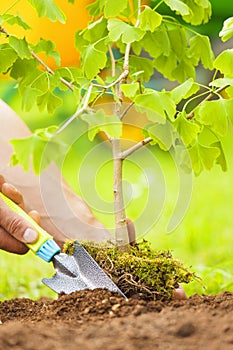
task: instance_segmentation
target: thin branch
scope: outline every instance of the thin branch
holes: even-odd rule
[[[123,160],[125,159],[136,151],[138,150],[152,141],[154,140],[150,137],[147,137],[147,138],[139,142],[130,148],[122,152],[121,153],[121,159]]]
[[[93,86],[91,83],[88,89],[85,97],[84,102],[82,107],[77,109],[75,113],[61,126],[54,135],[58,135],[59,134],[75,119],[85,111],[86,111],[88,107],[89,101]]]
[[[120,116],[119,118],[121,121],[128,112],[134,104],[134,102],[131,102],[125,109]]]
[[[110,56],[112,68],[112,76],[114,77],[116,73],[116,67],[114,55],[111,47],[109,43],[108,45],[108,49]]]
[[[125,71],[129,71],[129,58],[131,47],[131,43],[128,43],[126,46],[124,59],[123,70]]]
[[[7,31],[4,27],[0,26],[0,32],[4,34],[8,37],[9,37],[9,33]]]
[[[53,70],[50,67],[45,64],[45,62],[36,55],[33,50],[30,50],[32,57],[37,60],[40,64],[49,74],[53,75],[55,74]],[[60,81],[65,85],[72,91],[74,91],[74,88],[71,82],[69,82],[63,78],[61,77],[60,76]]]
[[[123,71],[117,79],[113,82],[108,85],[102,85],[93,83],[93,86],[101,88],[105,90],[107,90],[112,87],[116,85],[126,78],[128,76],[129,72],[130,71]]]
[[[204,102],[207,101],[211,100],[213,97],[219,94],[224,90],[230,86],[231,85],[226,85],[224,86],[219,88],[214,91],[213,91],[204,99],[196,106],[195,107],[186,117],[186,119],[190,119],[189,120],[194,118],[194,110]]]

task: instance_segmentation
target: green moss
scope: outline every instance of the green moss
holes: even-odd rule
[[[174,289],[178,287],[179,283],[188,283],[195,278],[195,274],[187,269],[179,260],[173,258],[170,251],[158,251],[151,249],[150,244],[144,240],[142,242],[130,247],[129,252],[120,252],[115,245],[105,244],[97,244],[93,242],[82,242],[83,246],[122,291],[128,297],[136,295],[144,299],[152,300],[157,299],[171,299],[174,293]],[[67,245],[70,252],[70,246],[76,242],[73,241]]]
[[[68,255],[72,255],[74,254],[75,240],[66,240],[63,247],[63,251],[62,249],[63,253],[64,253]]]

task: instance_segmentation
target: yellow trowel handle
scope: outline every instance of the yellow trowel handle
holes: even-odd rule
[[[53,239],[51,235],[48,233],[41,227],[22,209],[15,203],[7,197],[1,192],[0,191],[0,196],[10,209],[12,210],[23,218],[32,225],[33,228],[37,231],[39,236],[38,240],[34,243],[30,244],[26,244],[35,254],[39,256],[44,260],[48,262],[51,261],[54,255],[60,252],[60,248],[59,247]]]

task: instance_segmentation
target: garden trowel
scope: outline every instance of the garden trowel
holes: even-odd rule
[[[44,278],[42,282],[57,293],[63,292],[67,294],[75,291],[87,289],[105,288],[111,291],[116,292],[125,297],[123,293],[101,268],[81,244],[77,241],[74,242],[74,253],[70,255],[61,252],[60,248],[49,234],[43,229],[25,212],[16,204],[3,194],[0,191],[0,196],[11,209],[29,222],[39,234],[39,238],[34,244],[26,244],[35,254],[47,262],[52,262],[56,271],[55,275],[51,278]]]

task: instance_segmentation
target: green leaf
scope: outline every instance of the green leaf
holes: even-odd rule
[[[27,112],[31,110],[35,104],[36,98],[37,96],[41,94],[41,91],[37,89],[28,86],[24,89],[22,97],[22,109],[26,111]]]
[[[111,137],[118,138],[120,138],[122,133],[122,124],[118,117],[115,115],[106,115],[104,111],[105,110],[99,109],[96,113],[90,114],[85,114],[81,115],[81,119],[88,123],[88,136],[91,142],[94,138],[98,132],[102,131],[106,133]]]
[[[196,143],[195,145],[190,148],[189,147],[189,152],[191,159],[192,163],[192,167],[194,171],[197,175],[204,169],[210,170],[213,167],[214,163],[218,158],[220,154],[220,152],[219,148],[215,147],[209,147]]]
[[[38,62],[34,59],[33,58],[29,59],[25,59],[17,58],[17,59],[13,64],[10,74],[11,77],[17,80],[19,78],[21,78],[25,76],[30,72],[35,69],[38,64]]]
[[[19,83],[19,92],[22,94],[25,87],[27,86],[31,86],[35,83],[36,86],[37,79],[39,82],[41,78],[42,75],[42,77],[46,76],[46,73],[41,71],[41,70],[36,67],[31,71],[25,70],[24,70],[21,72],[25,74],[22,77],[22,78]],[[47,80],[47,84],[45,89],[49,88],[48,87],[48,82]],[[19,71],[19,75],[23,75],[20,73]],[[37,87],[37,86],[34,87],[38,88]]]
[[[224,22],[223,27],[219,34],[220,37],[222,37],[222,41],[225,42],[231,38],[233,37],[233,17],[231,17],[227,19]]]
[[[36,10],[38,14],[39,17],[48,17],[51,21],[55,21],[57,20],[64,24],[66,22],[66,18],[64,13],[61,10],[56,4],[53,0],[27,0]]]
[[[86,30],[83,31],[83,39],[91,43],[94,43],[108,35],[107,26],[107,20],[103,17],[102,17],[97,20],[97,21],[90,23],[86,29]]]
[[[30,59],[31,57],[31,53],[25,38],[21,39],[18,38],[14,36],[10,36],[9,39],[9,44],[16,52],[21,59],[25,59],[23,58]]]
[[[126,44],[141,40],[145,34],[146,33],[139,28],[136,28],[118,19],[113,18],[108,20],[109,39],[114,42],[117,42],[121,37],[122,42]]]
[[[93,79],[99,72],[99,71],[105,67],[107,61],[107,57],[106,53],[107,49],[103,42],[104,38],[103,40],[86,47],[86,50],[82,52],[82,67],[85,74],[88,79]]]
[[[180,138],[186,146],[190,145],[196,138],[199,133],[200,133],[201,129],[201,128],[195,121],[187,120],[186,117],[185,113],[180,113],[180,114],[177,118],[174,123],[175,128],[176,128]]]
[[[221,136],[225,135],[228,127],[228,119],[233,117],[232,116],[233,104],[233,99],[229,100],[221,99],[222,100],[209,101],[205,101],[199,106],[195,112],[195,116],[198,121],[199,121],[203,124],[210,127],[214,132]]]
[[[14,152],[11,158],[13,165],[21,164],[21,165],[25,171],[29,170],[32,157],[33,163],[32,161],[34,171],[37,175],[47,167],[52,161],[56,161],[59,157],[63,156],[67,148],[61,141],[57,140],[53,136],[54,132],[57,130],[57,126],[50,126],[49,128],[41,129],[35,131],[35,133],[28,137],[23,139],[15,139],[10,141],[14,148]],[[24,151],[27,150],[27,152]]]
[[[135,96],[139,90],[139,83],[131,83],[129,84],[121,84],[121,89],[123,93],[126,97],[130,98],[130,99],[135,97]]]
[[[52,114],[56,108],[57,108],[62,104],[62,100],[52,93],[51,91],[47,90],[46,92],[41,95],[37,96],[37,105],[40,111],[43,111],[47,106],[47,110],[49,114]]]
[[[190,39],[190,52],[191,58],[196,66],[197,64],[198,66],[199,61],[201,61],[204,67],[208,69],[213,69],[214,54],[213,53],[210,42],[209,38],[206,36],[200,35],[196,35]]]
[[[15,15],[9,14],[5,14],[1,16],[0,15],[0,20],[4,21],[11,25],[13,25],[15,24],[21,27],[26,30],[30,29],[31,28],[25,21],[22,17]]]
[[[215,68],[221,71],[225,76],[233,78],[233,72],[232,68],[233,64],[233,49],[227,49],[219,54],[215,60],[213,64]]]
[[[104,12],[104,16],[107,17],[114,17],[121,13],[127,7],[128,1],[129,0],[107,0],[105,1]]]
[[[170,7],[172,11],[177,11],[175,12],[182,15],[182,16],[186,15],[190,15],[191,11],[191,10],[183,1],[177,0],[164,0],[165,3]]]
[[[176,80],[180,82],[184,82],[187,78],[195,78],[195,70],[190,60],[185,59],[178,62],[176,67],[170,72],[172,73],[168,73],[168,78],[170,78],[172,80]]]
[[[173,119],[176,112],[176,106],[173,100],[169,96],[168,94],[162,92],[152,91],[154,90],[148,91],[148,90],[143,94],[135,96],[137,97],[134,99],[136,111],[137,110],[142,113],[146,113],[149,120],[163,124],[165,124],[167,115],[171,119]]]
[[[167,78],[172,80],[176,80],[175,79],[172,74],[177,67],[177,58],[176,56],[171,54],[172,55],[167,56],[167,57],[163,55],[160,56],[154,60],[154,67],[162,74]],[[182,77],[184,73],[183,72],[185,71],[182,71]]]
[[[224,172],[227,171],[227,165],[225,156],[224,151],[222,147],[222,145],[220,141],[218,141],[211,144],[212,147],[217,147],[219,149],[220,153],[219,157],[217,158],[216,159],[216,164],[219,164]]]
[[[24,139],[18,139],[12,140],[10,141],[13,146],[14,150],[11,160],[13,164],[14,165],[21,164],[25,172],[26,170],[26,173],[29,169],[30,165],[31,154],[32,150],[32,140],[33,136],[31,136]],[[24,151],[27,150],[27,152]]]
[[[155,32],[150,35],[146,34],[142,41],[144,48],[151,56],[155,57],[154,62],[154,67],[167,78],[171,80],[178,80],[180,83],[191,77],[194,78],[195,76],[195,71],[193,61],[190,57],[190,52],[189,43],[187,39],[188,35],[186,30],[182,27],[171,25],[166,28],[161,25]],[[163,35],[157,38],[158,33]],[[156,38],[158,40],[153,40]]]
[[[49,86],[50,78],[49,74],[46,72],[42,72],[38,70],[39,71],[35,71],[35,78],[34,80],[34,75],[30,75],[29,74],[28,79],[32,78],[32,82],[29,83],[28,85],[29,85],[33,88],[34,88],[38,89],[43,92],[48,90]]]
[[[215,147],[209,147],[199,144],[199,150],[200,158],[204,168],[208,170],[209,170],[213,167],[215,160],[219,157],[220,153],[219,148]]]
[[[180,144],[174,146],[176,147],[174,148],[175,152],[175,156],[176,162],[181,168],[185,172],[189,174],[192,170],[192,164],[189,152],[187,148],[182,145],[178,145]]]
[[[160,27],[156,29],[153,33],[149,32],[147,32],[143,38],[143,42],[142,43],[145,50],[149,53],[152,58],[156,58],[162,55],[166,56],[170,56],[169,55],[171,51],[171,46],[167,31],[164,26]]]
[[[89,45],[89,41],[84,39],[83,36],[83,32],[82,30],[78,30],[77,32],[76,30],[75,37],[75,46],[79,52],[82,52],[83,48],[87,47]]]
[[[194,82],[192,78],[190,78],[183,83],[179,85],[172,90],[171,91],[171,96],[172,98],[175,102],[177,104],[183,100],[184,99],[186,99],[194,94],[198,91],[200,87],[199,86],[196,82]]]
[[[173,56],[175,54],[179,59],[183,59],[184,58],[186,53],[185,51],[187,47],[188,42],[187,41],[187,37],[186,39],[187,34],[184,28],[182,27],[177,27],[173,28],[173,27],[167,31],[168,36],[170,43]]]
[[[55,45],[52,41],[48,40],[43,40],[45,39],[40,38],[40,40],[37,44],[33,46],[33,50],[35,53],[42,52],[43,52],[47,55],[45,56],[49,56],[53,58],[54,58],[55,61],[57,65],[60,65],[60,55],[55,49]]]
[[[62,67],[64,68],[59,68],[54,71],[55,74],[54,75],[58,77],[58,81],[61,78],[65,79],[66,81],[71,82],[75,87],[79,86],[78,87],[88,86],[86,85],[90,82],[89,81],[86,77],[85,78],[81,69],[82,68],[70,67]],[[59,89],[63,90],[67,90],[67,87],[63,84],[59,82]],[[77,93],[77,88],[75,90]]]
[[[142,57],[138,57],[134,55],[132,55],[129,60],[130,66],[130,74],[132,79],[136,72],[141,72],[140,76],[143,81],[145,82],[149,81],[149,80],[154,73],[153,61],[147,58]]]
[[[4,45],[0,45],[0,72],[5,73],[13,64],[17,59],[18,55],[17,54],[13,48],[6,44],[2,44]]]
[[[173,146],[174,142],[173,128],[170,122],[166,121],[165,124],[151,124],[147,125],[143,131],[146,137],[150,137],[154,140],[149,144],[153,145],[158,144],[161,149],[165,151],[167,151]]]
[[[106,0],[97,0],[95,1],[94,1],[86,6],[86,8],[89,12],[91,16],[98,16],[104,11],[104,7],[105,3]]]
[[[189,14],[185,15],[182,15],[182,17],[185,21],[194,25],[199,25],[203,23],[207,23],[208,22],[210,18],[212,13],[211,8],[211,3],[207,0],[182,0],[182,2],[186,4],[189,8]]]
[[[148,6],[145,6],[145,8],[140,14],[139,19],[140,23],[139,27],[143,30],[154,32],[154,30],[158,27],[159,27],[162,22],[162,16],[158,13],[153,10]]]
[[[230,85],[231,86],[233,86],[233,78],[218,78],[220,79],[216,79],[209,83],[211,84],[208,85],[220,88]]]

